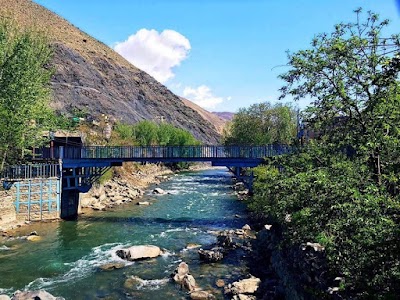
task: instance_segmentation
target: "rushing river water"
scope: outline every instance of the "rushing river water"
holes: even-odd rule
[[[201,288],[211,290],[218,299],[224,299],[223,291],[215,286],[215,280],[222,279],[228,283],[237,279],[245,274],[246,268],[241,257],[243,253],[238,251],[225,258],[222,263],[201,263],[196,249],[186,249],[187,243],[195,243],[206,247],[216,241],[216,236],[212,231],[234,228],[241,228],[247,221],[243,218],[235,218],[236,214],[245,216],[245,205],[237,200],[230,187],[230,175],[223,169],[214,169],[204,171],[178,174],[172,177],[169,181],[161,183],[159,187],[171,193],[167,195],[148,195],[143,199],[152,202],[151,206],[124,205],[105,212],[95,212],[83,215],[76,221],[35,224],[26,228],[21,228],[19,234],[26,234],[35,229],[43,240],[34,242],[18,239],[0,240],[0,293],[11,293],[17,289],[24,290],[44,289],[57,296],[61,296],[67,299],[187,299],[186,291],[169,281],[169,276],[181,261],[188,263],[192,274]],[[126,262],[115,256],[115,250],[129,245],[151,244],[167,249],[167,253],[155,259],[135,262]],[[110,262],[124,262],[125,268],[109,271],[102,271],[98,267]],[[144,279],[137,285],[133,286],[125,284],[126,279],[133,275]]]

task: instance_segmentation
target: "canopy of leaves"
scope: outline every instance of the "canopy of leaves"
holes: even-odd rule
[[[333,33],[317,35],[310,48],[288,55],[290,70],[279,77],[287,83],[281,90],[283,97],[289,95],[296,99],[309,97],[314,100],[304,113],[305,127],[315,131],[317,138],[296,153],[271,160],[256,169],[255,195],[249,204],[252,209],[282,229],[281,249],[296,249],[301,244],[308,242],[317,242],[325,246],[329,273],[322,275],[328,286],[333,286],[335,276],[344,277],[338,297],[344,299],[396,299],[400,293],[400,197],[399,189],[400,171],[400,129],[399,61],[400,48],[399,35],[383,36],[384,29],[390,23],[386,20],[380,22],[377,15],[370,12],[362,22],[362,10],[356,10],[356,22],[337,25]],[[328,293],[322,293],[319,298],[328,298]],[[304,281],[304,286],[311,284]]]
[[[134,144],[141,146],[150,146],[154,145],[165,146],[186,146],[199,145],[199,141],[194,138],[192,134],[185,130],[175,127],[171,124],[165,123],[158,124],[147,120],[144,120],[134,125],[122,124],[116,124],[115,130],[122,139],[129,140]]]
[[[288,55],[290,70],[279,77],[287,83],[281,90],[283,97],[291,94],[296,100],[307,96],[313,99],[312,105],[305,111],[304,118],[308,126],[319,132],[321,138],[326,142],[336,145],[338,149],[349,145],[354,148],[359,156],[364,156],[371,169],[376,175],[376,181],[381,182],[382,173],[387,175],[399,169],[399,158],[392,155],[400,140],[400,104],[398,78],[399,73],[400,35],[395,35],[384,37],[383,32],[389,21],[379,21],[378,15],[369,12],[365,21],[362,21],[362,13],[360,8],[356,13],[356,22],[336,25],[334,32],[330,34],[319,34],[315,38],[310,49],[300,51]]]
[[[348,158],[343,154],[332,155],[332,148],[309,144],[302,152],[295,155],[277,158],[269,162],[267,166],[262,166],[255,169],[256,180],[255,187],[255,195],[250,201],[250,209],[268,218],[268,222],[282,229],[283,237],[281,249],[296,247],[307,242],[318,242],[325,247],[329,273],[322,278],[328,286],[333,286],[335,276],[344,277],[345,281],[340,292],[344,299],[395,299],[400,291],[400,244],[398,240],[400,233],[400,205],[399,196],[393,196],[387,191],[378,187],[375,182],[373,176],[360,161]],[[307,288],[315,290],[315,285]],[[294,272],[301,272],[305,270],[294,270]],[[318,298],[324,298],[322,293]]]
[[[1,19],[0,24],[0,154],[2,158],[2,168],[6,161],[11,162],[15,159],[23,159],[25,150],[30,147],[39,144],[42,130],[46,128],[52,115],[49,106],[50,89],[49,85],[51,73],[45,66],[49,62],[52,52],[48,42],[42,34],[32,31],[22,31],[14,24]]]
[[[228,131],[225,132],[224,141],[224,145],[263,145],[275,143],[284,144],[289,144],[294,141],[296,135],[297,123],[297,114],[294,108],[288,104],[277,104],[273,105],[267,102],[263,103],[251,105],[249,108],[241,108],[237,114],[234,117]]]

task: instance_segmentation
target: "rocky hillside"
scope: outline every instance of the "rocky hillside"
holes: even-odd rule
[[[76,109],[86,112],[95,117],[100,114],[104,114],[118,121],[134,123],[144,119],[156,120],[162,117],[168,122],[181,128],[189,130],[195,137],[206,143],[217,143],[219,135],[212,124],[204,119],[194,110],[188,107],[174,94],[148,74],[132,65],[110,48],[75,27],[67,21],[41,6],[29,0],[0,0],[0,16],[14,19],[20,26],[29,28],[33,27],[46,33],[49,37],[54,48],[54,57],[52,63],[55,73],[52,79],[53,98],[52,105],[55,109],[65,114],[69,114]]]
[[[202,118],[211,123],[219,134],[222,134],[224,128],[227,121],[227,120],[221,118],[217,115],[206,110],[194,103],[187,99],[183,98],[181,98],[181,99],[185,105],[199,113]]]
[[[232,121],[233,118],[235,114],[231,112],[212,112],[212,114],[216,115],[220,118],[226,121]]]

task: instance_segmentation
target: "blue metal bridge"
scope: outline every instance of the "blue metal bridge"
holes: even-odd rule
[[[36,149],[33,164],[29,165],[12,166],[3,172],[3,186],[26,179],[59,177],[62,189],[61,196],[61,216],[67,218],[76,216],[80,192],[87,192],[95,181],[110,168],[114,166],[122,166],[123,162],[175,163],[180,162],[210,162],[214,166],[225,166],[235,173],[236,178],[246,181],[251,189],[252,175],[244,177],[241,173],[242,168],[259,166],[265,158],[289,153],[294,150],[289,146],[283,145],[248,146],[218,146],[201,145],[197,146],[93,146],[73,147],[65,146]]]
[[[143,147],[135,146],[99,146],[77,147],[59,147],[55,149],[46,148],[42,149],[40,154],[41,158],[54,159],[61,159],[64,167],[102,167],[119,165],[123,162],[127,161],[156,163],[159,162],[165,163],[186,162],[210,162],[215,166],[253,167],[259,165],[265,157],[269,157],[289,153],[293,148],[283,145],[249,146],[215,146],[201,145],[199,146],[147,146]]]

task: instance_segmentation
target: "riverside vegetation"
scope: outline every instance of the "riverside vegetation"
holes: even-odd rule
[[[248,199],[248,205],[259,219],[270,224],[275,236],[273,248],[280,252],[297,287],[310,297],[320,299],[328,298],[343,299],[398,299],[400,292],[400,197],[399,188],[400,154],[399,150],[400,126],[400,100],[398,75],[400,70],[400,35],[382,36],[390,21],[380,21],[378,15],[368,12],[364,18],[362,10],[357,9],[355,22],[338,24],[332,34],[318,34],[311,43],[311,48],[288,54],[289,71],[280,76],[287,84],[281,89],[282,97],[290,95],[297,99],[310,96],[312,103],[303,113],[303,123],[307,131],[313,133],[315,138],[302,145],[295,153],[267,160],[264,165],[255,169],[256,178],[253,198]],[[318,253],[306,262],[299,260],[309,245]],[[244,119],[235,117],[232,128],[239,128]],[[264,244],[265,249],[272,246]]]

